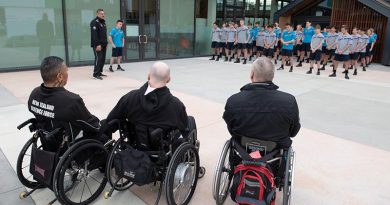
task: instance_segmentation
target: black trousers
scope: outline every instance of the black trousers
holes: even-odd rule
[[[95,58],[94,65],[94,70],[93,75],[98,75],[102,73],[103,71],[103,67],[105,62],[106,54],[107,45],[102,45],[100,51],[96,51],[96,47],[93,47],[94,54]]]

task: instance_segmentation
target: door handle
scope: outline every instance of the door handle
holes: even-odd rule
[[[139,44],[143,43],[141,41],[141,35],[139,35]]]
[[[148,42],[148,40],[147,35],[143,35],[145,36],[145,42],[143,43],[147,44]]]

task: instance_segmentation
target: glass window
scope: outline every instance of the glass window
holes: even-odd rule
[[[194,5],[195,1],[191,0],[161,0],[160,3],[160,58],[188,57],[192,56],[194,55],[193,51],[194,45],[193,38],[194,40]],[[214,6],[214,10],[216,9]]]
[[[120,1],[109,0],[103,1],[90,1],[70,0],[66,0],[65,3],[66,9],[68,41],[69,60],[71,65],[75,65],[88,63],[92,63],[94,59],[93,51],[90,45],[90,23],[96,16],[96,10],[100,8],[104,9],[107,29],[108,34],[115,25],[116,21],[120,18]],[[107,60],[111,54],[111,45],[109,44],[107,48],[107,52],[106,56]]]
[[[50,55],[58,56],[65,59],[64,37],[62,11],[62,0],[52,0],[48,1],[42,0],[20,0],[16,1],[10,0],[1,0],[0,5],[0,69],[4,68],[28,66],[30,67],[40,65],[42,59]]]

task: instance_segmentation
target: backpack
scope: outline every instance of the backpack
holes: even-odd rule
[[[234,147],[239,153],[243,160],[240,164],[235,167],[233,177],[233,181],[230,190],[232,200],[241,205],[247,204],[252,205],[274,205],[276,197],[276,187],[273,173],[271,171],[269,165],[265,162],[273,157],[278,151],[278,149],[257,160],[256,159],[252,159],[246,151],[239,144],[235,143]]]

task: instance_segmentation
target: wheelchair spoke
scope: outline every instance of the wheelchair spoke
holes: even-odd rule
[[[90,175],[88,176],[93,179],[95,181],[100,184],[103,184],[100,182],[95,178]]]
[[[84,177],[84,181],[92,197],[92,195],[93,195],[87,182],[86,177]]]
[[[84,184],[81,195],[80,202],[81,203],[83,197],[85,186],[85,182]]]

